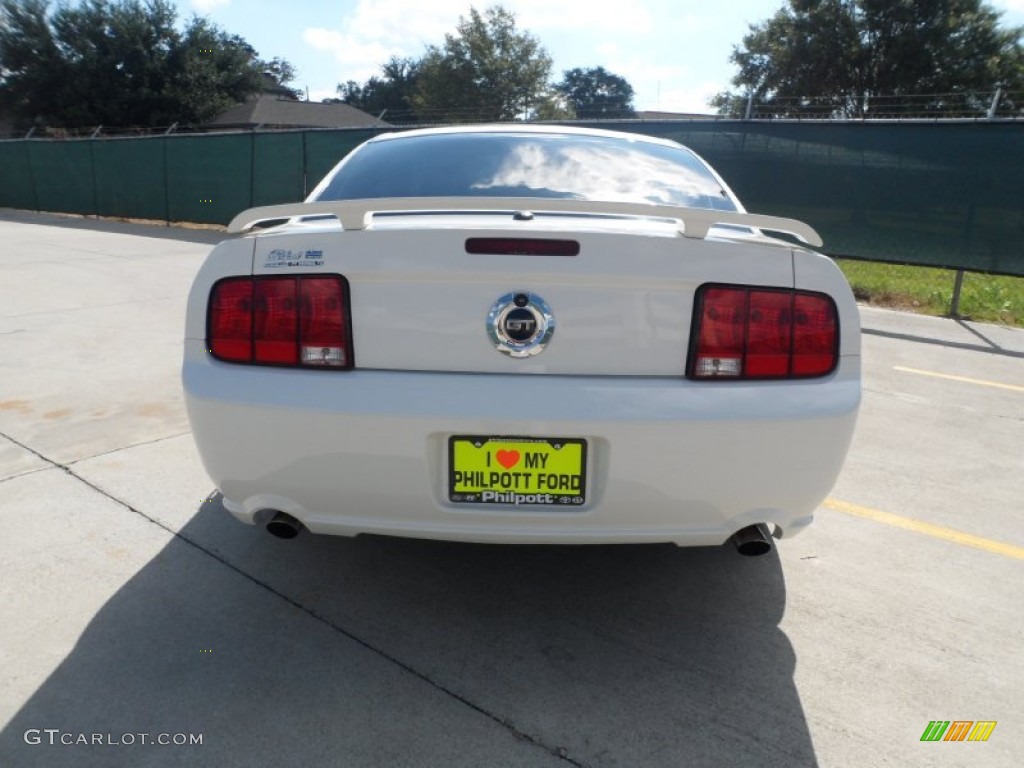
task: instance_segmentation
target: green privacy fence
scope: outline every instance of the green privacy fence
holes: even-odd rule
[[[820,232],[831,255],[1000,273],[1024,275],[1024,122],[895,123],[891,122],[808,123],[792,122],[692,122],[685,124],[660,124],[652,133],[684,143],[709,159],[751,211],[787,216],[807,221]]]
[[[815,122],[694,120],[590,124],[594,126],[670,138],[692,147],[718,169],[751,211],[800,218],[819,230],[831,255],[1024,276],[1024,122]],[[379,129],[247,133],[76,140],[0,140],[0,206],[45,211],[223,224],[246,207],[301,200],[340,158]]]

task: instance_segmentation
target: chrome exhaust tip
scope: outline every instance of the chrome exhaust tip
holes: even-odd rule
[[[296,537],[303,529],[302,523],[290,515],[279,511],[274,516],[266,525],[266,530],[271,534],[279,538],[286,539],[291,539]]]
[[[766,523],[760,523],[743,528],[736,532],[731,538],[739,553],[745,556],[758,556],[766,554],[772,549],[771,534]]]

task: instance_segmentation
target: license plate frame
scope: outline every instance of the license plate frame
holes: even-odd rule
[[[496,505],[532,508],[577,508],[585,505],[587,493],[588,446],[587,439],[492,435],[467,435],[461,434],[448,437],[447,493],[449,502],[456,504]]]

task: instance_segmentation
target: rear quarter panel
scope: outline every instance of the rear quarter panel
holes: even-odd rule
[[[826,256],[797,248],[794,252],[794,266],[795,288],[805,290],[816,291],[828,294],[835,300],[839,312],[840,334],[840,356],[859,356],[861,352],[861,333],[859,311],[851,289],[845,277],[833,260]]]
[[[223,241],[212,250],[198,272],[188,295],[185,333],[186,339],[201,340],[205,342],[207,334],[207,305],[211,290],[214,284],[223,277],[246,275],[251,275],[254,238],[244,237]]]

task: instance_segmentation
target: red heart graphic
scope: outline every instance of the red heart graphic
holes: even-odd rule
[[[520,459],[520,452],[515,450],[510,451],[502,450],[498,450],[496,453],[497,462],[507,469],[509,469],[517,464]]]

